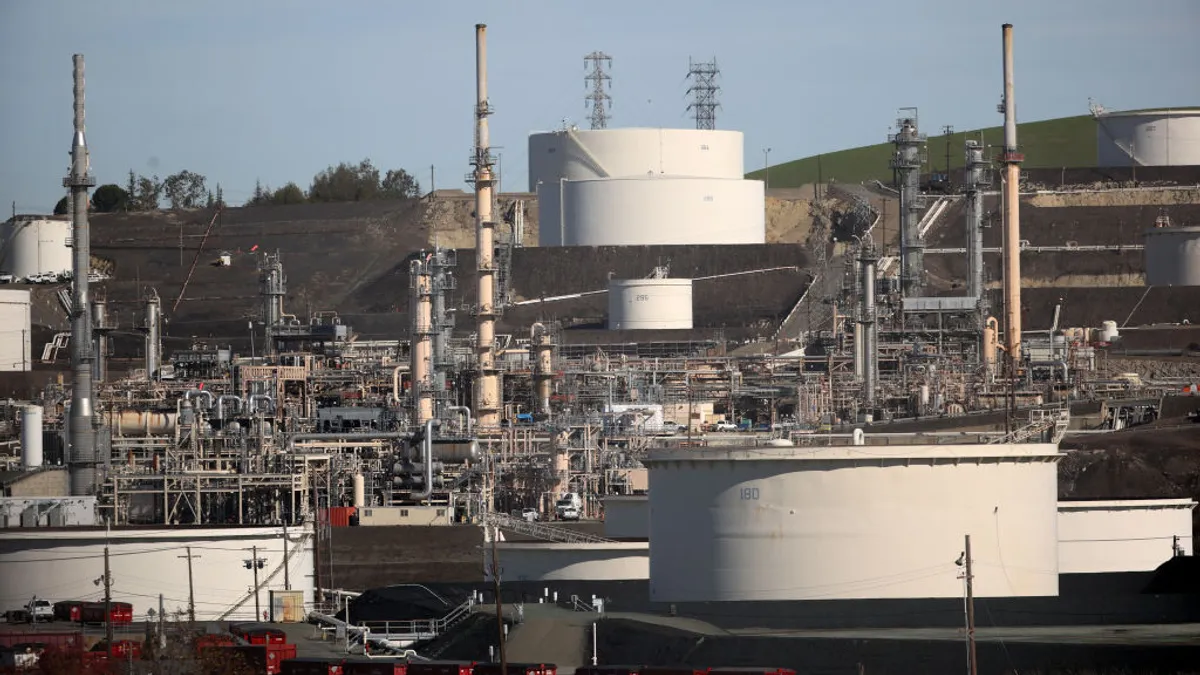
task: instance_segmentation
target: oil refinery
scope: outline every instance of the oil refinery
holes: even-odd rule
[[[530,132],[527,192],[501,193],[491,132],[486,25],[476,25],[470,192],[436,191],[399,205],[347,204],[346,229],[312,244],[303,206],[201,209],[160,222],[148,216],[90,213],[91,167],[85,121],[84,56],[74,55],[69,215],[14,214],[2,231],[0,374],[9,398],[0,404],[0,610],[35,611],[35,601],[132,604],[133,621],[296,623],[361,657],[549,664],[564,671],[613,663],[802,668],[816,630],[863,642],[921,628],[958,660],[964,646],[998,660],[1005,630],[1036,631],[1025,643],[1055,644],[1062,626],[1103,632],[1135,626],[1124,647],[1158,649],[1139,625],[1200,641],[1200,567],[1194,558],[1200,409],[1200,111],[1113,112],[1094,106],[1098,166],[1027,170],[1017,124],[1013,26],[1001,29],[1003,142],[947,141],[941,178],[918,110],[902,108],[887,139],[892,180],[782,188],[747,175],[743,133],[715,128],[715,62],[692,63],[695,129],[609,127],[602,52],[593,53],[592,127]]]

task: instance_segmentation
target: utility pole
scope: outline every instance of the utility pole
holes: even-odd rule
[[[289,562],[289,558],[287,525],[286,520],[283,524],[283,561],[285,590],[290,590]]]
[[[158,646],[160,656],[166,645],[165,630],[164,605],[164,599],[163,594],[159,593],[158,636]]]
[[[965,536],[964,558],[967,604],[967,624],[969,659],[969,675],[977,675],[977,656],[975,636],[975,623],[971,545],[970,534]]]
[[[104,550],[104,572],[105,614],[105,628],[106,636],[107,656],[111,661],[113,654],[113,625],[112,620],[111,579],[108,534],[108,521],[106,518],[106,544]]]
[[[189,599],[189,622],[195,624],[195,606],[194,597],[193,568],[192,563],[193,557],[198,558],[203,556],[193,556],[190,546],[185,547],[186,555],[177,557],[187,559],[188,567]]]
[[[496,614],[501,672],[507,675],[507,659],[505,639],[505,625],[503,615],[503,605],[501,597],[500,572],[497,549],[497,542],[500,532],[499,525],[493,525],[493,530],[491,538],[491,572],[496,605]]]
[[[436,191],[435,182],[435,165],[431,164],[430,167],[430,194]]]
[[[261,613],[258,574],[258,570],[263,567],[264,560],[257,556],[257,545],[253,545],[250,549],[252,553],[252,558],[244,562],[244,566],[252,570],[254,583],[253,591],[255,600],[255,621],[258,621]]]

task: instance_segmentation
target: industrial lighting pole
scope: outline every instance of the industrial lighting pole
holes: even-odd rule
[[[764,183],[767,190],[770,186],[769,179],[769,153],[773,150],[769,147],[763,150],[764,156],[764,166],[765,178]]]
[[[969,663],[969,675],[977,675],[977,656],[975,636],[974,598],[973,587],[973,576],[970,534],[965,536],[965,543],[963,557],[964,572],[966,588],[966,600],[967,628]]]
[[[287,524],[284,520],[283,527],[283,558],[285,590],[290,590],[289,558]]]
[[[113,625],[112,618],[111,579],[109,549],[108,535],[109,531],[108,519],[106,517],[106,544],[104,550],[104,577],[105,607],[105,628],[106,636],[107,656],[111,660],[113,653]]]
[[[497,542],[500,532],[499,525],[493,525],[491,540],[491,558],[490,571],[492,576],[495,599],[501,673],[507,675],[507,659],[505,639],[505,627],[503,615],[503,606],[501,597],[500,576],[500,570],[498,562]]]

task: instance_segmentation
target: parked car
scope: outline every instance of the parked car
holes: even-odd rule
[[[0,273],[0,284],[10,284],[15,282],[15,278],[12,274],[6,273]]]
[[[47,600],[34,597],[25,607],[34,623],[42,621],[52,622],[55,619],[54,606]]]

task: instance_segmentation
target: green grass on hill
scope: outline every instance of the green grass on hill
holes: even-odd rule
[[[876,179],[889,182],[893,176],[889,164],[894,148],[890,143],[882,143],[805,158],[772,166],[769,170],[770,188],[796,187],[821,180],[854,183]],[[1018,140],[1026,158],[1023,166],[1031,168],[1080,167],[1094,166],[1097,158],[1095,120],[1089,115],[1018,124]],[[951,169],[961,168],[964,162],[964,141],[968,138],[978,139],[982,133],[985,146],[995,146],[984,155],[998,155],[998,146],[1002,143],[1003,129],[999,127],[950,134]],[[941,172],[946,166],[946,135],[928,137],[928,163],[925,172],[932,166]],[[747,174],[747,178],[763,180],[766,172],[760,170]]]

